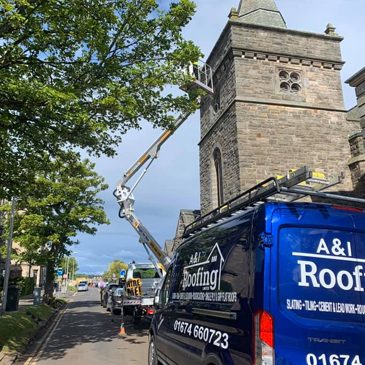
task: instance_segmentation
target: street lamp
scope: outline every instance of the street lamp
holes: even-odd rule
[[[75,278],[75,273],[76,275],[75,271],[76,261],[76,257],[75,260],[74,264],[72,268],[72,277],[74,281]],[[75,251],[74,250],[73,254],[77,254],[79,252]]]
[[[16,198],[14,197],[12,198],[11,211],[10,220],[9,235],[7,243],[6,263],[5,266],[5,273],[3,289],[3,294],[2,307],[1,312],[5,314],[7,304],[8,294],[8,290],[10,273],[11,257],[11,253],[13,237],[14,217],[15,212]]]
[[[68,256],[67,255],[66,268],[66,276],[67,274],[66,283],[66,291],[67,291],[69,283],[70,272],[74,271],[74,267],[73,265],[73,270],[71,269],[70,271],[70,258],[72,257]],[[74,252],[70,251],[70,255],[71,253],[75,254],[77,253],[76,251]]]
[[[69,271],[69,256],[67,256],[66,259],[66,276],[65,280],[66,292],[68,291],[68,281],[69,277],[68,279]]]

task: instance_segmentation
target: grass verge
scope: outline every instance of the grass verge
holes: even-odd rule
[[[0,317],[0,350],[6,353],[11,352],[21,352],[43,323],[51,317],[55,310],[55,309],[45,304],[29,306],[23,310],[16,312],[8,312],[1,316]]]
[[[77,292],[77,287],[73,286],[74,285],[69,285],[67,289],[68,291],[72,293]]]

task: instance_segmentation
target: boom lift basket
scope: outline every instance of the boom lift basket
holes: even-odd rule
[[[204,90],[211,95],[214,93],[213,82],[213,74],[212,69],[209,65],[202,61],[199,61],[195,63],[191,63],[188,67],[187,71],[188,75],[192,78],[191,83],[182,86],[181,89],[184,91],[188,92],[194,89],[198,88]]]

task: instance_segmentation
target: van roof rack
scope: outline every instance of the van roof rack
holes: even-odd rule
[[[327,189],[343,181],[343,174],[332,180],[328,180],[323,173],[316,172],[305,166],[295,170],[290,170],[286,176],[279,176],[271,177],[261,182],[201,217],[196,220],[185,228],[183,238],[187,238],[197,232],[207,228],[214,224],[231,217],[242,211],[254,208],[254,207],[267,201],[286,202],[292,202],[307,196],[313,196],[330,200],[334,200],[348,202],[365,205],[365,199],[362,199],[333,193],[323,192],[323,190]]]

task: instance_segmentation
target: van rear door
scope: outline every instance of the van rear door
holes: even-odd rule
[[[365,213],[357,214],[357,221],[353,218],[354,212],[340,211],[330,207],[315,209],[302,205],[294,209],[279,209],[274,215],[273,223],[274,246],[272,252],[272,274],[274,285],[271,292],[271,312],[274,322],[274,340],[275,364],[316,365],[365,365],[365,299],[364,295],[365,287]]]

